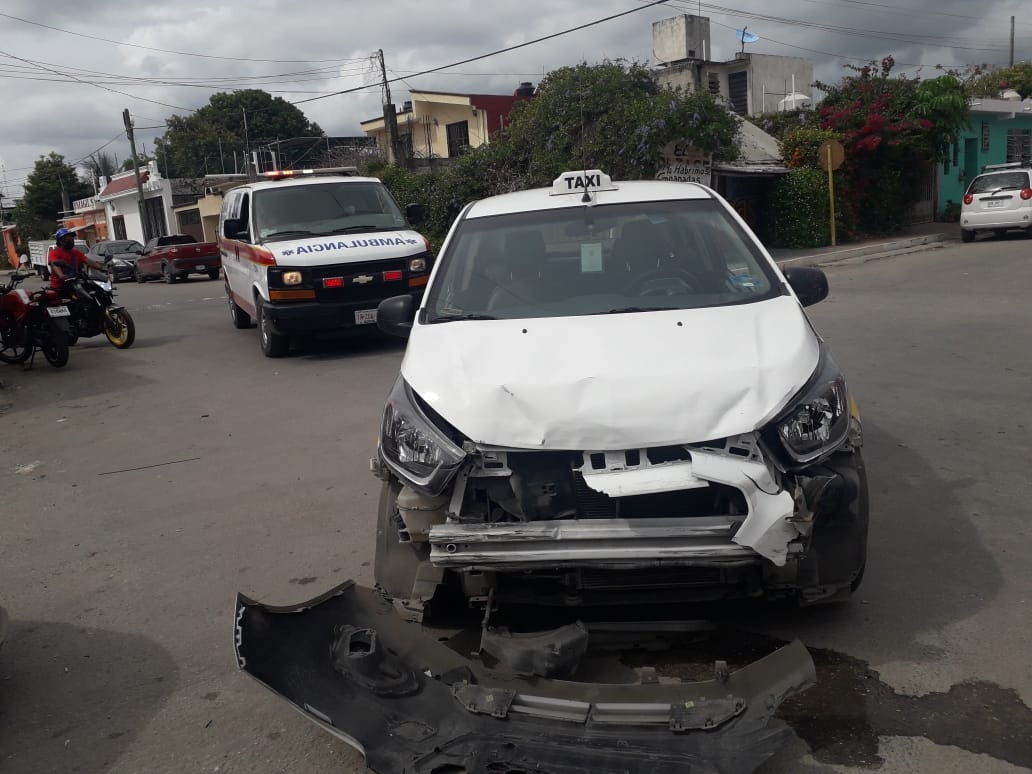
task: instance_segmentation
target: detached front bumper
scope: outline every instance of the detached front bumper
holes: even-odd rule
[[[239,595],[236,610],[235,647],[239,667],[296,707],[302,714],[364,753],[369,767],[380,774],[535,772],[554,774],[632,774],[721,774],[752,772],[782,745],[790,731],[773,716],[783,699],[815,683],[814,665],[806,649],[797,641],[732,674],[718,668],[715,680],[693,683],[595,684],[519,676],[510,671],[490,669],[453,651],[417,624],[403,622],[380,593],[347,583],[313,600],[293,607],[268,607]]]

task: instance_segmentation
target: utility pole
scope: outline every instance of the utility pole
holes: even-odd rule
[[[395,106],[392,102],[388,78],[386,72],[383,50],[379,48],[378,55],[381,72],[384,95],[383,113],[388,149],[388,160],[396,164],[400,163],[397,121]]]
[[[1014,57],[1015,35],[1015,16],[1011,16],[1010,39],[1010,45],[1009,66],[1014,67]]]
[[[130,116],[129,109],[123,110],[123,119],[132,155],[132,160],[138,196],[138,204],[139,214],[143,236],[143,240],[145,243],[150,239],[150,235],[147,221],[145,216],[144,197],[142,179],[139,170],[139,166],[134,137],[133,124]]]
[[[246,109],[242,107],[243,123],[245,144],[244,153],[244,163],[245,173],[250,171],[248,165],[248,161],[250,157],[248,130],[246,115]]]

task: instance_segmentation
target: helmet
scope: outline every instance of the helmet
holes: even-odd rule
[[[65,236],[75,233],[66,228],[63,227],[58,229],[55,235],[55,239],[59,240]]]

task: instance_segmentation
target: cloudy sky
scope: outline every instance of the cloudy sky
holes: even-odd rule
[[[652,62],[651,22],[682,13],[700,13],[698,0],[672,0],[649,8],[650,0],[478,0],[225,0],[221,3],[159,0],[138,4],[115,0],[0,0],[0,187],[7,196],[17,196],[35,158],[55,150],[74,162],[102,147],[121,161],[130,154],[120,115],[128,107],[138,127],[137,138],[150,150],[167,117],[201,107],[214,92],[257,86],[291,101],[312,100],[298,105],[330,135],[359,135],[359,121],[380,114],[381,89],[370,56],[382,47],[392,79],[392,98],[400,106],[410,89],[510,94],[520,81],[534,81],[556,66],[616,57]],[[934,74],[935,65],[1006,64],[1009,56],[1010,16],[1016,15],[1015,59],[1032,59],[1032,16],[1027,15],[1028,0],[764,0],[722,0],[731,6],[701,2],[701,13],[711,19],[713,59],[731,58],[738,49],[734,30],[744,26],[761,37],[748,51],[812,58],[819,80],[837,81],[846,65],[892,54],[903,70]],[[627,11],[634,13],[551,40],[428,75],[414,76],[421,70],[446,65]],[[346,95],[327,96],[347,89],[359,89]]]

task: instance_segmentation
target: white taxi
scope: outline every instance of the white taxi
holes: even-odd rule
[[[421,303],[406,295],[381,302],[377,320],[384,331],[408,337],[407,351],[384,413],[374,471],[383,481],[375,570],[377,583],[405,609],[419,616],[439,586],[462,590],[471,604],[602,605],[744,596],[791,597],[805,603],[843,599],[858,587],[866,564],[868,504],[859,415],[841,372],[802,308],[827,296],[827,280],[819,268],[780,269],[737,213],[714,191],[698,184],[652,181],[614,182],[599,169],[562,174],[550,187],[493,197],[467,205],[449,232]]]
[[[287,355],[293,337],[331,333],[362,326],[375,326],[377,306],[381,300],[405,292],[418,302],[426,285],[433,260],[428,240],[412,228],[423,219],[423,205],[409,204],[403,211],[379,179],[349,175],[351,167],[316,170],[291,170],[265,174],[262,180],[237,186],[226,193],[220,216],[219,243],[229,309],[234,327],[245,328],[257,321],[261,348],[266,357]]]

